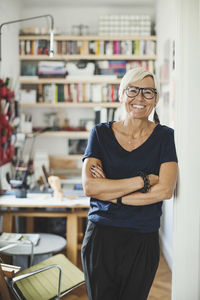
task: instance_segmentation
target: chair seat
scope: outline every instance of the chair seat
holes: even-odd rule
[[[23,296],[22,298],[30,300],[37,300],[41,299],[43,300],[52,299],[56,297],[58,289],[58,279],[59,273],[57,269],[51,269],[46,271],[42,272],[21,280],[16,283],[18,289]],[[51,265],[56,264],[61,266],[62,270],[61,290],[61,294],[64,293],[81,284],[84,283],[84,276],[82,271],[81,271],[74,265],[62,254],[58,254],[46,260],[23,271],[17,274],[20,275],[25,274],[38,269]]]

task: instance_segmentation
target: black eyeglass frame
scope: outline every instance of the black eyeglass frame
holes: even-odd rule
[[[135,86],[129,86],[125,88],[125,92],[128,97],[130,98],[134,98],[139,95],[141,89],[142,95],[145,99],[150,100],[154,98],[157,94],[157,90],[154,88],[142,88]],[[154,96],[150,98],[146,98],[144,94],[144,90],[151,90],[154,94]],[[132,97],[128,95],[128,91],[130,88],[134,88],[138,91],[136,95]]]

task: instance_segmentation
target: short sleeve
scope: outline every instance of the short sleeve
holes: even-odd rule
[[[92,130],[89,137],[87,146],[82,160],[83,162],[85,158],[91,157],[99,159],[101,159],[100,150],[100,148],[99,141],[97,136],[96,125]]]
[[[175,161],[173,162],[178,162],[178,161],[175,144],[174,137],[174,130],[170,128],[169,129],[164,136],[162,141],[161,150],[160,162],[161,164],[166,162]]]

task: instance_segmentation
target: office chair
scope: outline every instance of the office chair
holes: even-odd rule
[[[14,299],[26,300],[38,300],[59,299],[79,286],[85,283],[83,273],[62,254],[58,254],[47,259],[42,262],[22,271],[20,271],[14,267],[8,265],[0,264],[0,291],[1,299],[5,300],[9,300],[13,299],[11,296],[15,297]],[[9,267],[11,271],[8,272]]]

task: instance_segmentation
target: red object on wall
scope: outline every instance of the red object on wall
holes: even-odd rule
[[[14,127],[13,129],[12,124],[14,117],[15,112],[14,111],[14,92],[10,90],[7,86],[8,82],[8,78],[4,83],[4,81],[0,79],[0,166],[1,166],[12,160],[14,155],[14,146],[12,143],[12,138]]]

